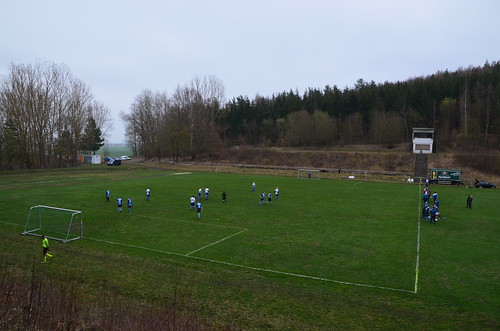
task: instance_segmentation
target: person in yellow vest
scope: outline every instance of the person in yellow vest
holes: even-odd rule
[[[52,255],[48,253],[49,249],[50,249],[49,246],[48,238],[46,238],[43,234],[42,236],[42,245],[43,251],[42,256],[43,254],[43,259],[42,263],[46,263],[47,257],[52,257]]]

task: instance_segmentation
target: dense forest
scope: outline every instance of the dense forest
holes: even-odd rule
[[[126,139],[136,154],[149,158],[196,159],[203,156],[216,154],[219,149],[238,145],[316,148],[358,144],[376,144],[390,148],[398,144],[411,142],[412,127],[435,127],[438,151],[458,148],[462,151],[498,150],[500,143],[500,61],[477,67],[463,68],[453,72],[446,70],[424,77],[416,77],[400,82],[375,83],[359,79],[354,86],[341,89],[334,85],[321,88],[310,88],[302,93],[291,90],[265,97],[257,95],[252,100],[247,96],[238,96],[226,102],[223,83],[216,76],[196,77],[171,92],[143,90],[135,98],[128,113],[120,114],[127,127]],[[3,168],[36,168],[52,166],[64,166],[74,163],[77,153],[95,151],[102,143],[102,136],[110,126],[109,109],[93,99],[89,87],[70,75],[67,67],[47,64],[32,65],[12,65],[10,73],[0,81],[0,160]]]
[[[179,86],[170,97],[166,92],[156,93],[146,90],[137,96],[129,114],[122,116],[128,124],[127,138],[138,153],[150,157],[194,158],[215,152],[221,146],[229,147],[239,145],[294,147],[322,147],[357,144],[378,144],[390,148],[399,143],[411,142],[412,127],[431,127],[436,129],[436,143],[442,149],[460,146],[461,150],[469,148],[477,150],[478,146],[485,149],[497,149],[500,142],[500,62],[493,62],[480,67],[471,67],[453,72],[444,71],[425,77],[417,77],[401,82],[374,83],[359,79],[353,88],[340,89],[336,86],[327,86],[322,89],[310,88],[301,95],[298,91],[283,92],[269,97],[257,96],[252,99],[246,96],[239,96],[224,104],[222,83],[214,77],[196,78],[184,86]]]
[[[403,142],[411,142],[412,127],[431,127],[436,129],[437,139],[440,146],[447,147],[459,143],[469,143],[492,147],[499,145],[500,125],[500,63],[496,62],[479,68],[460,69],[454,72],[444,71],[425,77],[418,77],[401,82],[377,84],[359,79],[353,88],[346,88],[342,90],[335,86],[327,86],[323,89],[309,89],[302,95],[295,91],[283,92],[269,98],[256,97],[252,100],[246,97],[237,97],[227,104],[224,114],[219,119],[220,126],[224,129],[222,137],[232,143],[260,144],[274,146],[328,146],[340,144],[382,144],[390,147],[395,144]]]

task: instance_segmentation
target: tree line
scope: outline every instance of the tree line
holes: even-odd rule
[[[389,148],[401,143],[410,143],[413,127],[431,127],[436,129],[436,142],[442,148],[457,146],[481,146],[485,148],[498,148],[500,141],[500,62],[492,62],[480,67],[471,67],[453,72],[443,71],[429,76],[412,78],[402,82],[375,83],[359,79],[353,87],[340,89],[336,86],[327,86],[322,89],[310,88],[302,94],[292,90],[267,97],[257,96],[252,99],[241,95],[225,103],[223,83],[215,77],[196,78],[183,86],[178,86],[173,93],[144,91],[136,97],[129,114],[121,114],[127,125],[127,140],[138,153],[150,158],[170,157],[175,160],[200,156],[216,152],[219,147],[240,145],[302,147],[314,147],[356,144],[379,144]]]
[[[77,155],[82,152],[87,153],[95,152],[103,145],[104,135],[111,126],[109,111],[102,103],[94,99],[89,87],[81,81],[74,77],[66,66],[49,63],[38,63],[34,65],[10,65],[8,74],[0,82],[0,165],[1,169],[62,167],[77,164]]]
[[[444,71],[425,77],[413,78],[403,82],[377,84],[359,79],[353,88],[340,89],[336,86],[319,89],[309,89],[301,95],[296,91],[282,92],[269,98],[256,96],[253,100],[242,96],[233,99],[226,106],[227,116],[223,118],[221,127],[225,128],[224,137],[230,140],[230,144],[255,144],[271,146],[329,146],[343,144],[381,144],[390,147],[397,143],[411,142],[412,127],[432,127],[436,129],[437,139],[441,146],[451,146],[457,141],[498,147],[500,128],[500,62],[490,64],[486,63],[483,67],[461,69],[454,72]]]
[[[252,100],[247,96],[238,96],[226,102],[224,84],[215,76],[196,77],[170,92],[143,90],[136,96],[127,113],[120,113],[126,125],[126,140],[136,155],[160,159],[166,156],[175,160],[191,159],[216,153],[220,148],[238,145],[294,147],[324,147],[355,144],[380,144],[390,148],[397,144],[411,142],[412,127],[435,127],[437,145],[441,147],[468,146],[498,149],[500,141],[500,62],[492,62],[480,67],[463,68],[453,72],[443,71],[424,77],[416,77],[400,82],[375,83],[359,79],[353,87],[340,88],[328,85],[321,89],[309,88],[303,93],[291,90],[265,97],[257,95]],[[0,158],[2,167],[39,168],[74,164],[78,153],[96,151],[102,144],[103,136],[111,125],[109,110],[92,96],[89,87],[74,77],[65,66],[44,63],[33,65],[11,65],[9,73],[0,83]]]

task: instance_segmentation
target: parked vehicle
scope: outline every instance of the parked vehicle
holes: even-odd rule
[[[110,159],[107,164],[109,166],[120,166],[121,164],[121,160],[119,159]]]
[[[122,160],[131,160],[131,158],[127,156],[121,156],[120,159],[120,160],[124,161]]]
[[[461,169],[430,169],[430,174],[429,179],[431,184],[444,184],[457,185],[461,185]]]
[[[478,188],[496,188],[496,185],[492,183],[483,181],[479,181],[476,179],[475,183],[475,187]]]

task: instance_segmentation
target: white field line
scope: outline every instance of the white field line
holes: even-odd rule
[[[421,220],[420,222],[421,216],[421,211],[422,207],[421,202],[422,202],[421,195],[422,190],[421,185],[421,183],[419,183],[417,195],[418,195],[418,199],[419,203],[418,202],[417,219],[417,236],[416,257],[415,276],[414,293],[416,294],[418,290],[419,265],[419,256],[420,246]]]
[[[0,221],[0,223],[10,225],[14,225],[22,227],[25,227],[25,225],[24,225],[13,223],[8,222]]]
[[[202,250],[209,247],[217,244],[230,238],[240,234],[241,233],[246,231],[249,229],[244,229],[236,233],[219,240],[205,246],[195,250],[185,255],[188,256],[192,254]]]
[[[81,181],[87,180],[90,178],[77,178],[73,179],[69,179],[51,180],[47,181],[31,182],[25,182],[8,184],[0,185],[1,186],[19,186],[26,185],[41,184],[56,183],[60,182],[64,182]]]
[[[225,265],[244,269],[279,274],[289,276],[302,278],[334,283],[362,287],[373,288],[392,291],[410,293],[414,293],[412,290],[400,289],[388,287],[366,284],[342,281],[300,274],[281,271],[271,269],[248,266],[221,261],[185,254],[171,252],[128,244],[97,239],[85,237],[85,239],[116,245],[132,248],[134,248],[156,252],[165,254],[194,259],[202,261]]]
[[[219,225],[207,223],[194,222],[190,221],[172,220],[174,221],[198,224],[203,224],[220,227],[233,228],[240,229],[241,231],[186,254],[172,252],[151,248],[128,244],[104,240],[86,237],[83,238],[90,240],[109,244],[151,251],[169,255],[171,255],[188,258],[219,264],[251,270],[278,274],[301,278],[321,281],[360,287],[373,288],[392,291],[410,293],[417,293],[418,285],[419,256],[420,244],[420,221],[418,222],[417,239],[417,247],[415,286],[414,290],[401,289],[367,284],[343,281],[319,277],[281,271],[271,269],[248,266],[210,259],[191,255],[206,248],[219,243],[232,237],[240,234],[248,230],[247,228]],[[0,223],[22,226],[22,225],[0,221]],[[154,218],[156,217],[145,216],[141,216],[147,218]],[[419,198],[419,210],[420,208],[420,196]],[[156,218],[160,220],[164,218]]]

